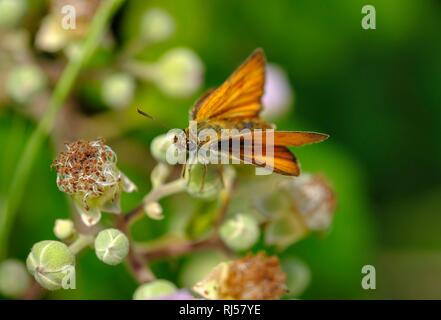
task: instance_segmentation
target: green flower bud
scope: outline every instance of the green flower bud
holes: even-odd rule
[[[291,212],[288,212],[276,219],[271,221],[267,226],[265,232],[265,243],[268,245],[274,245],[280,249],[283,249],[296,242],[303,238],[308,233],[308,229],[300,218],[291,214]]]
[[[123,73],[119,73],[110,76],[105,79],[102,85],[101,91],[102,97],[105,103],[109,106],[116,109],[120,109],[128,106],[131,102],[133,98],[134,93],[136,84],[134,79],[131,75]]]
[[[64,52],[66,56],[69,60],[78,60],[82,54],[84,49],[84,44],[80,41],[74,41],[76,42],[71,42],[64,48]]]
[[[53,231],[55,235],[58,239],[63,240],[67,239],[71,237],[75,234],[75,227],[73,221],[69,219],[56,219]]]
[[[152,42],[159,42],[164,40],[168,38],[172,35],[175,30],[175,23],[172,17],[165,11],[158,8],[154,8],[149,10],[143,15],[141,28],[142,36],[145,40]]]
[[[37,243],[33,246],[30,254],[29,254],[26,262],[28,271],[33,275],[35,279],[40,285],[49,290],[57,290],[65,286],[67,280],[71,279],[72,274],[75,270],[75,257],[63,242],[46,240]]]
[[[107,229],[98,233],[98,234],[95,240],[95,251],[98,258],[105,263],[111,265],[116,265],[120,263],[124,260],[128,253],[129,249],[129,242],[125,234],[120,231],[116,229]]]
[[[154,158],[159,162],[163,163],[167,163],[167,151],[171,148],[175,148],[173,142],[173,135],[167,134],[163,134],[154,138],[151,143],[150,148],[151,153]]]
[[[297,297],[306,289],[310,282],[311,277],[311,273],[309,267],[302,260],[295,258],[289,258],[282,261],[281,264],[283,270],[287,276],[287,281],[288,295],[291,297]]]
[[[16,26],[20,21],[24,14],[26,10],[26,4],[24,0],[0,0],[0,28],[4,27],[8,28]]]
[[[202,83],[204,68],[200,59],[192,50],[185,48],[175,48],[166,53],[155,66],[154,79],[159,88],[165,93],[171,96],[178,97],[187,97],[195,92],[199,88]]]
[[[133,298],[135,300],[153,300],[158,299],[162,297],[171,295],[177,291],[177,287],[172,283],[163,279],[159,279],[152,282],[141,285],[135,292]]]
[[[257,241],[260,235],[260,231],[258,223],[254,217],[248,214],[238,214],[233,218],[229,219],[223,223],[220,229],[220,236],[227,246],[234,250],[246,250],[253,246]]]
[[[40,27],[36,35],[35,44],[38,49],[48,52],[56,52],[65,47],[69,41],[69,33],[64,30],[59,22],[56,18],[51,15],[47,15],[41,22]]]
[[[30,278],[26,270],[25,264],[20,261],[11,259],[3,261],[0,265],[0,293],[5,296],[12,298],[18,298],[24,295],[30,285]]]
[[[162,213],[163,213],[163,210],[161,206],[158,202],[148,202],[144,207],[144,209],[148,217],[155,220],[162,220],[164,217]]]
[[[192,196],[198,198],[210,200],[216,197],[223,187],[221,173],[216,167],[208,165],[197,164],[191,165],[191,164],[186,166],[184,177],[186,181],[187,186],[186,187],[187,192]]]
[[[11,71],[6,81],[6,89],[8,93],[16,102],[21,103],[26,103],[32,99],[45,88],[46,84],[46,80],[45,76],[38,67],[31,65],[24,65],[16,68]]]

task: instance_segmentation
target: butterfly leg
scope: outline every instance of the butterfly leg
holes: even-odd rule
[[[220,180],[222,184],[222,188],[225,188],[226,186],[225,180],[223,172],[223,167],[222,165],[217,165],[216,167],[218,175],[219,173]]]
[[[183,164],[181,170],[180,176],[181,178],[185,178],[186,166],[186,164]]]
[[[208,165],[206,164],[204,164],[203,174],[202,176],[202,180],[200,188],[200,192],[202,192],[204,190],[206,175],[207,175]]]
[[[191,179],[193,165],[191,163],[188,168],[188,184],[190,183]]]

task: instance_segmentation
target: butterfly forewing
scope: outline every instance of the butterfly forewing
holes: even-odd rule
[[[195,105],[191,113],[192,119],[198,121],[206,121],[220,119],[233,119],[237,120],[238,118],[247,119],[258,117],[262,107],[261,102],[265,80],[265,58],[262,49],[257,49],[221,86],[202,97]]]

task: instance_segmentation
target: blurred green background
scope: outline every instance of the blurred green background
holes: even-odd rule
[[[42,239],[53,239],[52,229],[55,218],[67,218],[71,212],[68,199],[59,192],[55,183],[56,174],[48,168],[62,139],[105,137],[119,157],[119,167],[139,186],[139,192],[123,196],[123,208],[132,208],[149,188],[149,174],[155,163],[149,153],[149,144],[156,135],[167,131],[161,124],[169,128],[186,126],[188,109],[204,89],[219,85],[239,63],[257,47],[264,48],[268,61],[284,68],[294,93],[294,100],[286,114],[275,119],[278,128],[324,132],[332,137],[324,143],[296,150],[304,171],[324,173],[337,191],[337,209],[332,230],[324,236],[313,235],[290,247],[282,256],[296,256],[306,262],[311,270],[311,282],[301,298],[375,298],[441,298],[441,149],[439,141],[441,132],[441,3],[434,0],[333,0],[224,1],[216,0],[154,1],[128,0],[112,21],[113,45],[110,50],[104,45],[88,66],[88,70],[118,68],[113,53],[139,37],[141,15],[150,8],[161,8],[170,14],[175,24],[175,32],[165,41],[147,46],[136,55],[139,61],[156,61],[167,50],[177,47],[187,47],[199,56],[205,68],[204,84],[187,98],[171,97],[149,82],[138,82],[134,99],[126,109],[109,109],[99,98],[99,80],[86,76],[79,81],[66,105],[82,106],[61,115],[65,119],[61,137],[52,137],[38,154],[13,230],[8,250],[9,256],[24,260],[32,244]],[[137,285],[123,266],[111,267],[103,264],[94,257],[93,250],[81,253],[77,265],[77,290],[53,292],[47,298],[103,299],[130,298]],[[6,195],[18,157],[38,118],[38,114],[0,94],[0,205]],[[47,1],[30,0],[23,22],[15,30],[25,30],[34,40],[41,18],[47,14]],[[191,256],[154,264],[157,273],[182,285],[181,275]],[[136,229],[145,239],[151,239],[165,231],[172,222],[172,217],[159,222],[145,219]],[[361,289],[362,265],[375,265],[377,273],[377,289],[368,291]],[[376,7],[376,30],[363,30],[361,9],[367,3]],[[61,60],[58,55],[32,49],[45,66]],[[136,105],[152,114],[159,120],[152,122],[136,114]],[[2,70],[12,70],[16,65],[5,63]],[[180,206],[168,200],[165,209]]]

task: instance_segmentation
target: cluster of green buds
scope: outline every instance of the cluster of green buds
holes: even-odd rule
[[[215,299],[254,300],[274,300],[279,299],[287,293],[286,280],[286,275],[280,265],[279,259],[275,256],[268,256],[264,253],[260,253],[256,255],[249,254],[242,258],[217,265],[207,276],[193,287],[193,290],[206,299]]]
[[[202,83],[204,71],[204,66],[201,60],[193,50],[183,47],[180,47],[171,49],[163,54],[158,61],[152,63],[129,61],[124,65],[127,71],[142,81],[152,82],[165,94],[172,97],[181,98],[185,98],[195,93],[200,87]]]
[[[135,78],[141,82],[153,83],[165,94],[173,97],[184,98],[193,94],[201,86],[204,68],[200,59],[190,48],[173,48],[166,52],[154,62],[135,61],[137,54],[147,47],[169,39],[174,33],[176,28],[174,18],[166,11],[159,8],[150,8],[141,15],[140,24],[140,34],[129,42],[127,46],[122,51],[122,69],[104,78],[101,85],[101,97],[103,102],[112,109],[121,109],[129,106],[134,97],[137,84]]]
[[[77,209],[81,216],[82,220],[87,226],[91,226],[97,223],[101,217],[101,211],[120,214],[120,196],[121,192],[131,192],[136,190],[136,186],[116,167],[117,159],[116,154],[109,146],[105,145],[102,139],[97,140],[89,141],[80,140],[66,145],[66,151],[60,153],[53,163],[53,167],[57,170],[57,184],[59,189],[71,196]]]
[[[57,220],[54,229],[55,234],[61,239],[67,242],[70,238],[70,244],[68,247],[64,242],[48,240],[37,242],[32,248],[26,262],[28,271],[42,287],[49,290],[70,289],[75,289],[75,255],[84,248],[94,244],[96,254],[99,260],[109,265],[116,265],[122,262],[127,256],[129,249],[129,241],[125,234],[119,230],[115,229],[106,229],[99,232],[95,238],[90,235],[77,234],[77,232],[69,220]]]

